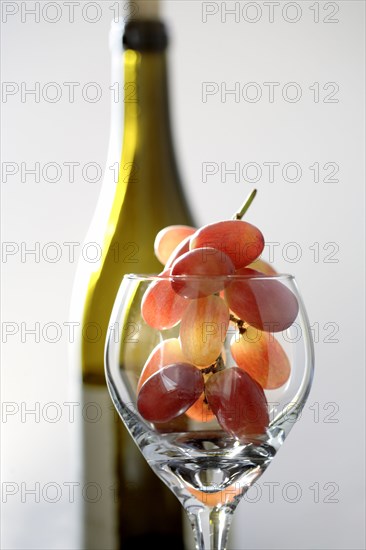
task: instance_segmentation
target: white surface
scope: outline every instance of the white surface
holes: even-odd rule
[[[262,229],[267,241],[279,244],[273,248],[276,269],[295,274],[316,333],[316,374],[313,388],[301,421],[294,429],[277,458],[260,481],[261,496],[253,489],[239,507],[233,524],[232,549],[364,549],[364,293],[364,67],[364,2],[282,2],[274,7],[272,24],[268,2],[206,2],[173,0],[164,2],[163,10],[170,25],[173,41],[170,58],[172,102],[177,151],[189,198],[200,224],[230,216],[255,184],[236,182],[233,174],[221,181],[221,162],[230,170],[239,162],[241,170],[251,169],[248,163],[258,163],[264,173],[256,186],[260,190],[247,218]],[[41,3],[40,21],[27,12],[35,2],[2,2],[2,81],[30,88],[39,81],[41,91],[39,104],[29,94],[22,103],[20,92],[3,99],[3,162],[14,162],[20,171],[3,182],[2,237],[20,251],[3,259],[2,330],[19,330],[3,344],[2,398],[9,413],[14,402],[13,415],[2,416],[2,548],[7,549],[79,549],[77,504],[82,497],[82,488],[76,485],[74,502],[70,502],[69,486],[78,480],[77,458],[72,444],[76,424],[70,421],[68,402],[73,400],[67,357],[69,301],[76,264],[64,242],[82,243],[98,196],[101,180],[94,183],[84,180],[81,168],[92,161],[104,169],[108,145],[110,104],[108,30],[117,3],[105,1],[75,5],[74,22],[70,22],[70,8],[63,2]],[[52,161],[62,166],[62,179],[54,183],[28,175],[21,181],[21,162],[29,168],[38,162],[42,168]],[[314,181],[314,163],[339,165],[338,182],[323,182],[332,167],[320,171],[321,182]],[[289,161],[300,165],[303,177],[297,182],[284,181],[279,172]],[[55,81],[63,96],[55,103],[46,100],[57,90],[44,86]],[[36,406],[40,407],[39,419],[29,415],[23,419],[19,411]],[[32,248],[40,246],[39,263],[34,256],[20,256],[25,247]],[[89,83],[96,82],[103,95],[96,103],[87,102],[95,90]],[[268,180],[268,162],[280,163],[273,183]],[[80,162],[71,183],[65,162]],[[40,322],[40,341],[23,331],[32,327]],[[69,102],[66,82],[76,82],[74,103]],[[203,182],[202,167],[220,170]],[[323,102],[334,89],[334,82],[340,89],[333,97],[338,103]],[[40,503],[24,491],[34,487],[40,492]],[[53,241],[62,255],[58,262],[51,261],[56,249],[47,245]],[[247,100],[257,89],[263,96],[256,104]],[[276,82],[273,102],[268,100],[269,82]],[[314,102],[314,82],[320,85],[320,102]],[[201,98],[204,84],[217,93]],[[239,97],[224,95],[225,89],[239,89]],[[292,94],[301,89],[302,98],[291,104]],[[46,323],[58,323],[60,339],[53,344],[57,326]],[[237,6],[241,9],[231,16],[224,11]],[[57,422],[50,421],[58,410],[62,417]],[[338,23],[325,23],[324,18],[340,19]],[[319,7],[319,24],[313,20]],[[270,483],[274,489],[274,498],[270,499]],[[285,21],[299,16],[297,23]],[[46,406],[55,401],[57,409]],[[47,180],[55,176],[51,168]],[[59,491],[59,501],[51,503]]]

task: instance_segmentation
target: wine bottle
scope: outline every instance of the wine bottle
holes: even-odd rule
[[[181,507],[177,499],[150,469],[119,419],[113,413],[104,378],[104,346],[113,303],[123,275],[130,272],[149,273],[159,272],[163,269],[153,254],[154,235],[162,228],[170,224],[193,224],[183,193],[175,159],[169,117],[166,56],[168,41],[165,25],[157,17],[157,1],[138,3],[137,17],[122,24],[114,24],[111,32],[112,54],[112,91],[111,133],[106,172],[99,200],[86,242],[99,245],[101,251],[99,261],[95,264],[81,260],[74,285],[72,319],[82,319],[79,340],[73,344],[77,351],[82,374],[82,397],[83,411],[89,411],[89,416],[83,413],[83,487],[90,489],[91,496],[84,498],[84,549],[126,549],[156,545],[160,549],[183,548],[183,533]]]

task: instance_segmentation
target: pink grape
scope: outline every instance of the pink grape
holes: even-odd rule
[[[218,372],[214,374],[207,380],[205,391],[208,402],[218,421],[224,430],[238,439],[242,442],[247,442],[251,441],[252,436],[264,434],[269,424],[269,420],[266,397],[261,386],[248,374],[237,367],[233,367]]]
[[[255,270],[266,275],[277,275],[276,271],[270,264],[265,261],[261,259],[258,259],[248,265],[248,268]]]
[[[204,367],[214,363],[220,354],[226,335],[229,324],[229,311],[227,306],[221,298],[217,296],[209,296],[209,297],[192,300],[183,315],[180,327],[180,340],[183,353],[189,362],[195,365]]]
[[[204,388],[204,381],[203,376],[199,369],[190,364],[184,363],[176,363],[165,367],[155,373],[146,380],[139,391],[137,401],[137,408],[142,417],[151,422],[167,422],[179,416],[189,409],[200,396]]]
[[[172,287],[176,293],[189,299],[199,298],[213,294],[223,289],[229,281],[225,277],[234,273],[235,269],[232,260],[224,253],[212,248],[199,248],[188,252],[177,258],[171,267]],[[179,276],[187,276],[197,276],[197,278],[184,278],[180,279]]]
[[[137,391],[138,392],[143,384],[149,377],[160,369],[170,364],[184,362],[186,361],[181,349],[179,340],[176,338],[171,338],[161,342],[153,349],[145,363],[138,382]]]
[[[171,268],[176,259],[183,255],[184,254],[189,251],[190,239],[190,237],[186,237],[173,251],[167,261],[165,267],[166,269]]]
[[[193,250],[197,248],[210,247],[220,250],[229,256],[232,260],[236,269],[239,269],[249,264],[259,257],[263,250],[264,246],[264,239],[262,233],[254,226],[246,222],[239,220],[229,220],[210,224],[199,229],[190,237],[190,249]]]
[[[254,270],[244,268],[236,272],[236,274],[250,277],[250,278],[238,280],[234,280],[225,288],[225,297],[229,307],[240,319],[261,330],[265,330],[271,332],[280,332],[290,327],[296,319],[299,308],[298,302],[294,294],[285,285],[271,277],[265,277],[260,273]]]
[[[242,335],[234,335],[231,341],[231,353],[237,365],[246,372],[265,389],[275,389],[286,383],[290,375],[291,368],[289,360],[285,352],[279,342],[272,335],[249,326]]]
[[[185,225],[172,225],[165,228],[158,232],[155,239],[154,246],[155,255],[164,266],[172,253],[181,242],[194,233],[195,233],[196,229]]]
[[[204,391],[196,402],[187,410],[185,414],[190,418],[199,422],[207,422],[211,421],[214,417],[213,413],[205,398]]]
[[[168,278],[162,278],[151,283],[146,290],[141,303],[141,310],[142,316],[146,323],[152,327],[161,330],[171,328],[179,322],[184,312],[189,305],[189,301],[180,296],[174,291]],[[165,271],[162,276],[167,275]]]

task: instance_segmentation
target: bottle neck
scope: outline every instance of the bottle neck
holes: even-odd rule
[[[155,52],[167,50],[168,42],[168,37],[164,23],[158,20],[141,19],[137,20],[130,20],[125,24],[122,41],[124,49],[131,49],[142,52]]]
[[[124,83],[123,90],[124,112],[123,160],[125,165],[131,162],[137,163],[143,152],[143,163],[151,167],[156,163],[163,162],[165,166],[175,170],[175,163],[170,122],[168,93],[166,51],[168,42],[164,25],[158,21],[139,21],[127,22],[123,38]],[[155,160],[149,158],[151,154],[155,154]]]
[[[123,36],[124,58],[124,93],[125,115],[139,116],[141,114],[143,119],[155,114],[159,117],[168,118],[168,99],[167,88],[166,57],[165,53],[168,45],[166,29],[163,23],[157,20],[132,20],[126,23]]]
[[[169,125],[169,115],[167,81],[167,76],[166,57],[165,52],[140,52],[129,49],[124,52],[124,81],[123,90],[124,112],[125,119],[124,122],[125,127],[137,124],[143,124],[143,135],[148,135],[152,131],[158,132],[160,126]]]

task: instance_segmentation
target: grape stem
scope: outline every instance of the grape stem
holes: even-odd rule
[[[225,369],[226,367],[222,357],[221,353],[214,363],[207,367],[200,370],[204,374],[206,374],[215,373]]]
[[[244,326],[245,322],[232,314],[230,314],[230,320],[236,324],[237,324],[238,328],[240,334],[244,334],[246,331],[246,327]]]
[[[235,213],[232,219],[237,220],[241,220],[249,208],[255,197],[257,193],[257,189],[253,189],[246,199],[241,208],[237,213]]]
[[[205,368],[201,369],[202,374],[207,375],[216,373],[226,369],[226,366],[221,354],[220,354],[214,363]],[[234,322],[237,325],[240,336],[246,332],[245,321],[244,321],[230,313],[230,321]],[[204,398],[204,402],[208,405],[208,401],[206,397],[206,392]]]
[[[227,367],[226,366],[221,354],[220,354],[214,363],[205,368],[201,369],[202,374],[213,374],[223,370]],[[239,333],[242,335],[246,332],[245,321],[244,321],[230,313],[230,321],[234,322],[237,325]]]
[[[226,369],[226,366],[223,359],[221,354],[220,354],[214,363],[209,366],[205,368],[201,369],[202,374],[208,375],[209,374],[213,374],[223,370]],[[208,404],[208,400],[207,399],[205,389],[204,391],[204,400],[203,398],[204,403]]]

